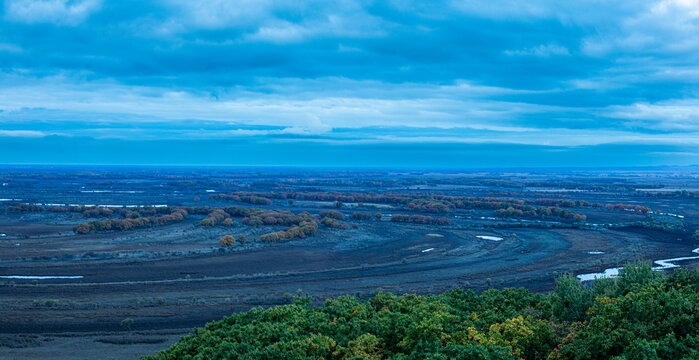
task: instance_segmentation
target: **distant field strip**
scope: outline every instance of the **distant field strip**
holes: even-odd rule
[[[7,279],[34,279],[38,280],[49,279],[82,279],[83,277],[82,275],[74,276],[42,276],[20,275],[2,275],[4,276],[0,276],[0,278]]]

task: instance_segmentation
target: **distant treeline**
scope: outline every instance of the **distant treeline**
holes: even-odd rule
[[[662,192],[645,192],[644,194],[648,196],[655,197],[678,197],[695,198],[699,197],[699,191],[694,191],[680,190],[682,191]]]
[[[501,217],[515,217],[522,218],[545,217],[557,217],[565,219],[571,219],[577,222],[585,222],[587,218],[586,215],[575,213],[568,209],[564,209],[557,207],[540,207],[536,208],[531,206],[525,205],[525,206],[517,208],[511,206],[505,209],[497,209],[496,214]]]
[[[221,194],[217,195],[210,195],[210,199],[219,200],[223,199],[233,201],[247,203],[257,205],[271,205],[272,201],[268,198],[254,195],[250,195],[245,193],[236,193],[238,194],[225,195]]]
[[[171,210],[166,206],[162,206],[154,207],[150,206],[134,207],[114,207],[94,206],[76,205],[54,206],[45,206],[22,203],[14,205],[7,206],[8,212],[42,212],[67,213],[81,213],[85,218],[96,217],[110,217],[115,214],[127,217],[133,217],[146,216],[169,213]]]
[[[449,225],[451,222],[449,218],[444,217],[434,218],[430,216],[416,215],[393,214],[391,218],[391,222],[408,222],[421,224],[442,225]]]
[[[296,199],[343,202],[357,202],[386,203],[404,206],[407,210],[436,213],[448,213],[453,209],[487,209],[494,210],[497,216],[515,218],[540,218],[553,217],[570,220],[577,223],[586,221],[586,215],[576,213],[568,208],[590,207],[603,208],[611,210],[628,210],[646,213],[652,211],[648,207],[632,204],[611,204],[605,205],[579,200],[555,199],[509,199],[485,197],[470,197],[448,196],[436,194],[400,194],[338,193],[256,192],[251,194],[240,193],[213,195],[214,199],[227,199],[251,203],[270,204],[269,196],[279,199]],[[163,225],[182,221],[190,215],[206,215],[198,224],[202,227],[233,226],[232,216],[242,218],[241,222],[246,225],[255,227],[280,225],[290,227],[297,227],[311,215],[293,214],[286,210],[274,210],[239,206],[225,207],[160,206],[156,207],[137,207],[61,206],[44,206],[20,203],[6,207],[9,212],[34,212],[79,213],[88,218],[108,218],[103,220],[93,220],[75,227],[75,231],[81,234],[94,231],[125,230]],[[443,225],[451,224],[450,218],[419,215],[394,214],[391,220],[395,222],[409,222],[422,224]],[[342,212],[335,210],[320,211],[320,222],[327,227],[347,229],[348,225],[338,223],[346,218]],[[357,221],[382,218],[382,213],[355,212],[350,215],[351,219]],[[285,235],[278,234],[269,238],[287,239],[292,237],[304,237],[310,234],[308,226],[301,234],[293,228]]]
[[[441,177],[418,176],[386,179],[385,178],[367,179],[366,176],[379,175],[370,173],[357,177],[352,177],[341,179],[325,178],[321,179],[287,178],[252,182],[250,186],[258,189],[278,187],[280,183],[293,186],[316,187],[341,187],[382,188],[409,187],[417,185],[426,186],[433,186],[437,185],[446,186],[471,186],[520,189],[525,188],[535,188],[616,192],[631,192],[640,189],[661,189],[663,185],[631,183],[622,178],[611,178],[605,179],[597,178],[593,183],[586,179],[570,179],[522,180],[499,177],[495,178],[451,177],[447,178]],[[544,193],[534,191],[526,193],[530,196],[537,196]],[[558,196],[558,194],[553,195],[546,193],[545,196]],[[339,174],[330,174],[331,178]]]
[[[234,192],[230,194],[218,194],[209,196],[215,200],[226,200],[261,205],[270,205],[274,199],[321,201],[331,201],[339,204],[347,202],[358,203],[362,205],[366,203],[398,205],[412,211],[446,214],[455,209],[483,209],[494,210],[497,216],[530,218],[543,217],[555,217],[584,223],[586,216],[568,209],[590,207],[603,208],[610,210],[630,210],[646,213],[652,211],[649,207],[632,204],[608,204],[592,203],[582,200],[554,199],[520,199],[489,197],[472,197],[417,193],[402,194],[343,193],[337,192]],[[139,208],[113,208],[78,206],[54,206],[46,208],[38,205],[20,204],[8,206],[8,212],[41,212],[46,210],[53,212],[80,212],[86,217],[111,217],[114,212],[126,217],[124,211],[138,211]]]
[[[614,209],[629,210],[638,211],[644,213],[650,212],[652,210],[648,207],[638,205],[628,204],[624,204],[618,203],[620,204],[609,204],[604,207],[607,209]]]
[[[553,216],[576,221],[584,221],[584,215],[577,214],[569,210],[563,210],[559,207],[602,207],[602,204],[591,204],[587,201],[558,199],[508,199],[493,197],[472,197],[417,193],[403,194],[390,194],[323,192],[308,193],[300,192],[255,192],[251,193],[235,192],[230,194],[222,194],[212,195],[211,198],[217,200],[230,200],[237,201],[243,193],[257,198],[320,201],[347,203],[366,203],[399,205],[413,211],[436,213],[448,213],[455,209],[473,209],[506,210],[510,212],[501,212],[497,215],[510,216],[516,215],[524,217]]]
[[[85,234],[91,232],[107,231],[112,230],[124,231],[132,229],[150,227],[183,221],[188,216],[188,212],[184,209],[174,209],[171,213],[158,216],[149,216],[132,218],[118,219],[95,220],[75,226],[74,231],[79,234]]]

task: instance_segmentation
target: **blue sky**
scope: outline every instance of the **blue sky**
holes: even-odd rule
[[[614,1],[312,1],[193,1],[7,0],[2,3],[0,21],[0,163],[59,163],[450,167],[685,165],[699,162],[699,0]]]

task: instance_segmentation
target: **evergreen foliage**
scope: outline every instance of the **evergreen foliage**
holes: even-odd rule
[[[538,294],[522,289],[488,290],[479,295],[470,290],[453,290],[437,295],[424,296],[410,295],[397,296],[380,292],[371,299],[363,301],[349,295],[329,300],[321,307],[312,307],[310,298],[296,298],[293,304],[265,309],[257,308],[213,322],[185,337],[168,349],[144,358],[148,360],[165,359],[552,359],[699,359],[699,271],[679,270],[670,275],[653,272],[647,263],[628,264],[618,279],[597,280],[593,285],[581,284],[575,277],[567,275],[557,280],[556,290],[549,294]]]

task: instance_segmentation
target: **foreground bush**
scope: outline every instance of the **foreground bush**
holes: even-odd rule
[[[432,296],[394,295],[379,292],[374,298],[364,301],[348,296],[326,301],[323,307],[310,307],[310,298],[297,298],[292,305],[274,307],[266,310],[258,308],[213,322],[185,337],[168,349],[146,359],[611,359],[699,359],[699,271],[678,271],[669,277],[654,273],[646,263],[626,266],[627,272],[619,280],[599,280],[593,286],[583,286],[573,277],[559,278],[556,291],[550,294],[535,294],[523,289],[488,290],[477,296],[473,291],[455,290]]]

